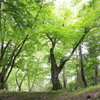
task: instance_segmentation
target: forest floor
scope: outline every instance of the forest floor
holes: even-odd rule
[[[23,91],[19,92],[9,91],[5,91],[1,90],[0,93],[0,100],[100,100],[100,85],[96,86],[95,86],[80,90],[71,92],[69,92],[66,90],[53,91],[47,92],[21,92]]]

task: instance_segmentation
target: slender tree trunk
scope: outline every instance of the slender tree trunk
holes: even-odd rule
[[[19,70],[20,69],[18,69],[15,74],[16,79],[16,83],[18,87],[18,91],[21,91],[22,86],[24,79],[25,78],[27,74],[24,74],[21,79],[20,82],[17,76],[17,74]]]
[[[81,72],[81,76],[84,88],[88,87],[87,86],[87,84],[84,73],[84,67],[83,63],[82,50],[80,45],[79,50],[79,54],[80,60]]]
[[[95,70],[95,81],[94,79],[95,83],[94,81],[95,85],[98,85],[98,65],[96,63]]]
[[[76,78],[76,84],[75,82],[74,90],[78,90],[76,89],[78,88],[80,84],[79,80],[80,78],[79,74],[79,70],[76,68],[77,75]]]
[[[45,80],[43,78],[42,89],[43,93],[45,90]]]
[[[78,51],[77,48],[75,53],[76,55],[76,64],[75,62],[76,68],[76,74],[77,72],[76,80],[74,88],[75,91],[78,87],[79,81],[78,83],[79,77],[79,69],[78,68],[79,64],[79,60]]]
[[[93,77],[95,77],[94,82],[95,85],[98,85],[98,61],[96,59],[94,70],[96,71],[94,72],[95,76]],[[98,58],[99,51],[97,46],[95,49],[96,53],[95,51],[95,58],[98,59],[97,56]],[[95,40],[96,38],[95,43],[97,40],[97,35],[96,37]]]
[[[80,73],[80,69],[78,68],[76,68],[77,75],[76,78],[76,82],[74,88],[74,90],[77,90],[78,87],[83,87],[83,83],[82,80]],[[79,65],[78,64],[78,66],[79,66]]]
[[[84,88],[88,87],[87,86],[87,84],[84,74],[84,70],[81,66],[81,76]]]
[[[28,91],[31,91],[30,83],[30,79],[29,75],[27,75],[28,81]]]
[[[64,89],[66,89],[67,77],[66,79],[65,68],[64,66],[63,73],[63,85]]]

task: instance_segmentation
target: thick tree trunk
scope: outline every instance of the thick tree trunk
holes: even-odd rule
[[[52,90],[57,90],[62,89],[62,86],[59,79],[59,73],[62,72],[58,70],[58,68],[55,57],[53,53],[55,44],[55,42],[52,43],[52,49],[51,47],[50,52],[51,66],[51,76],[52,86],[53,84]]]
[[[81,76],[84,88],[88,87],[87,86],[87,84],[84,73],[84,67],[83,63],[82,50],[80,45],[79,50],[79,54],[80,60],[81,72]]]
[[[4,76],[3,78],[0,74],[0,90],[4,90],[6,88],[5,85]]]
[[[5,81],[6,69],[4,66],[1,70],[2,70],[0,74],[0,90],[8,89],[7,88],[6,81]]]
[[[59,76],[58,78],[59,74],[58,72],[56,68],[56,71],[55,69],[51,69],[51,76],[52,86],[53,84],[52,90],[57,90],[62,89],[62,86],[59,80]]]
[[[5,88],[4,84],[6,83],[0,82],[0,90],[4,90]]]
[[[18,86],[18,91],[21,91],[21,86]]]

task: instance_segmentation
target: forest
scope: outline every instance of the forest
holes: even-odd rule
[[[96,86],[100,88],[100,33],[100,0],[0,0],[0,58],[0,91],[20,91],[20,92],[24,91],[29,93],[32,92],[37,92],[44,93],[48,91],[54,91],[55,94],[58,91],[62,91],[62,94],[65,90],[70,92],[77,91],[81,89],[86,89],[90,87],[94,87]],[[35,99],[37,100],[46,100],[48,99]],[[12,99],[1,99],[4,100],[12,100]],[[29,100],[28,98],[24,100]],[[70,100],[69,98],[65,100]],[[98,98],[94,100],[99,100]],[[16,100],[20,99],[13,99]],[[99,88],[99,94],[100,90]],[[63,100],[65,99],[60,99]]]

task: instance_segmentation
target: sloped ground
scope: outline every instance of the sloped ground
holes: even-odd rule
[[[85,91],[84,90],[80,92],[78,92],[70,93],[69,95],[67,94],[59,98],[58,100],[100,100],[100,88],[96,89],[92,90],[94,89]]]
[[[92,87],[79,91],[80,92],[75,92],[69,95],[67,98],[63,99],[64,100],[100,100],[100,85]]]
[[[0,100],[100,100],[100,85],[92,87],[91,87],[83,90],[71,92],[67,92],[66,90],[57,91],[45,92],[18,92],[4,91],[0,91]]]

